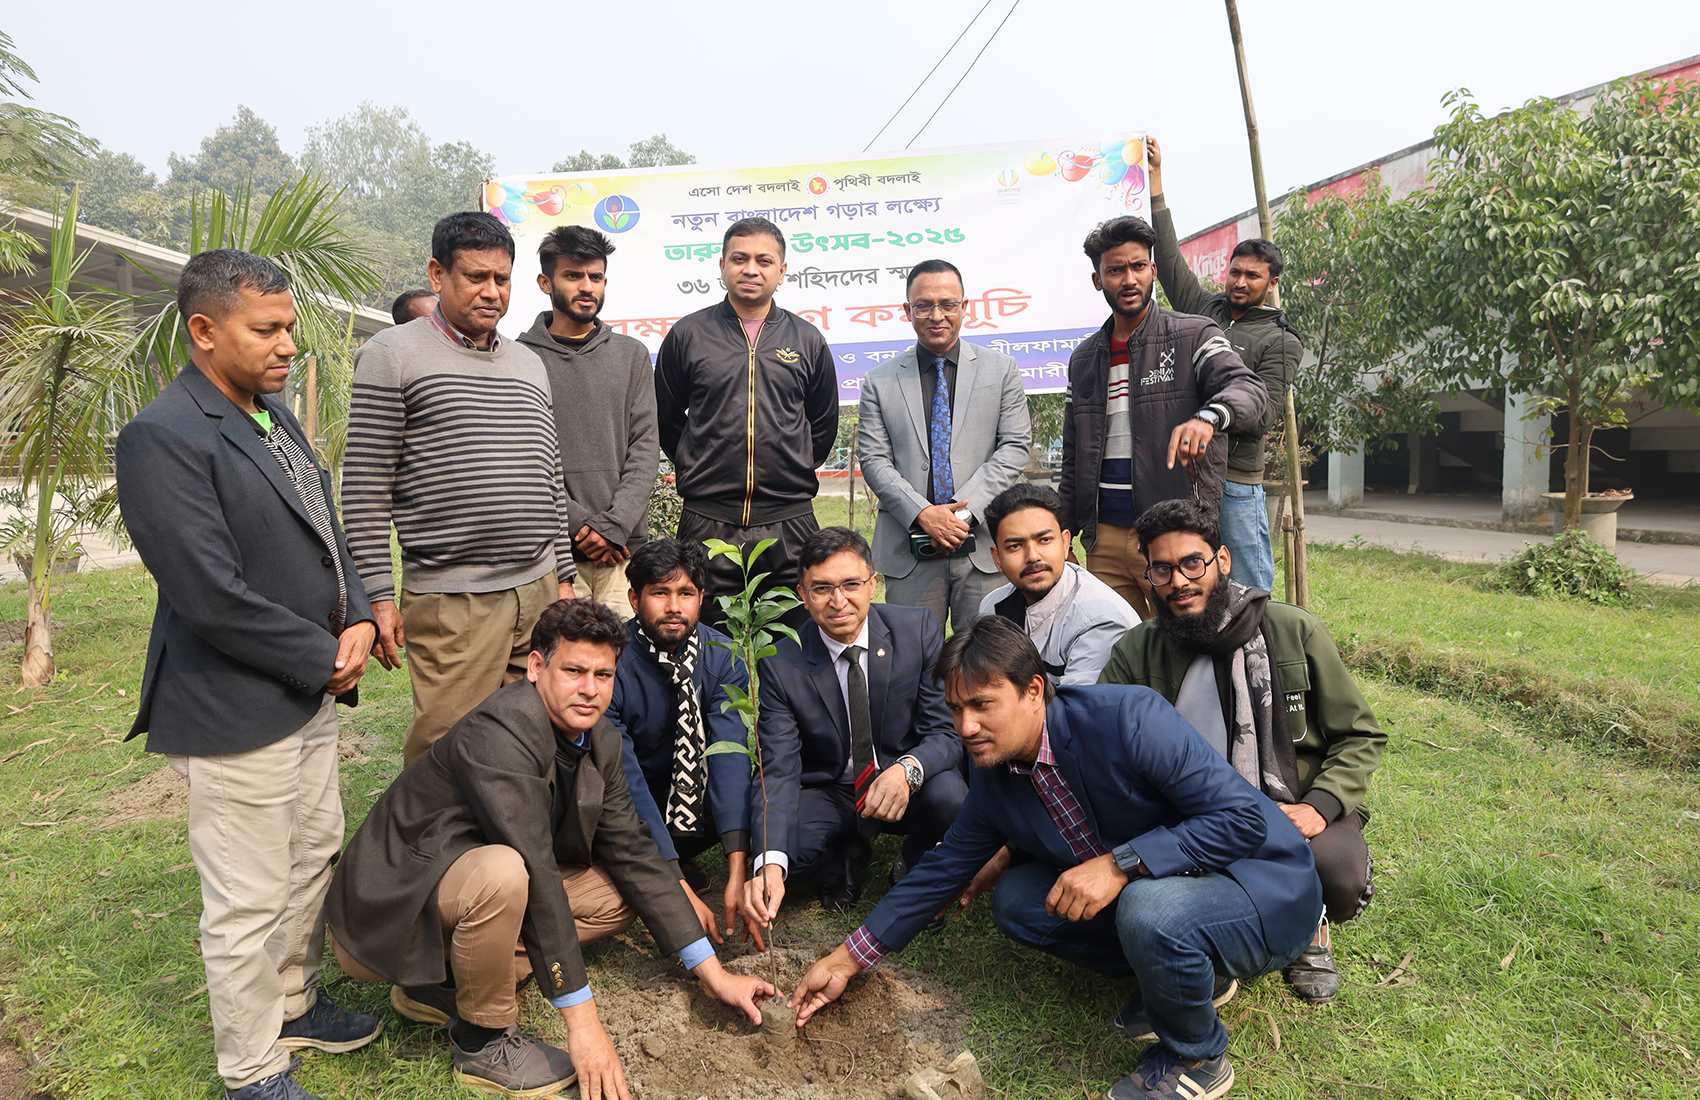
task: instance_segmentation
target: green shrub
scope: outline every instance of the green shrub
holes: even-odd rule
[[[1497,586],[1512,592],[1539,597],[1559,595],[1583,599],[1596,604],[1622,606],[1628,601],[1636,574],[1617,559],[1614,554],[1578,530],[1565,530],[1550,543],[1533,543],[1497,570],[1493,578]]]

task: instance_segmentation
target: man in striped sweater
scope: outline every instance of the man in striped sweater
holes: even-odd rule
[[[448,215],[435,225],[427,272],[439,303],[435,313],[373,336],[357,353],[344,469],[343,504],[350,548],[378,624],[377,657],[389,669],[401,666],[397,650],[406,647],[415,707],[403,753],[409,764],[492,691],[525,675],[532,628],[546,606],[574,595],[571,536],[547,372],[536,353],[495,333],[509,301],[515,242],[504,225],[489,214],[466,212]],[[401,601],[398,611],[389,551],[392,521],[399,537],[402,564]]]

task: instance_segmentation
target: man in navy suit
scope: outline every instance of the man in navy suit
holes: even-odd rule
[[[974,769],[969,796],[944,840],[838,949],[811,966],[791,998],[800,1025],[844,991],[847,978],[901,948],[1007,843],[1021,858],[999,881],[993,897],[994,920],[1010,938],[1105,974],[1137,976],[1139,989],[1112,1024],[1134,1040],[1152,1038],[1134,1073],[1112,1086],[1108,1099],[1209,1100],[1227,1093],[1235,1075],[1225,1055],[1229,1037],[1214,1009],[1219,975],[1242,979],[1279,969],[1305,949],[1323,906],[1313,861],[1304,837],[1273,802],[1249,784],[1152,690],[1130,686],[1051,687],[1038,651],[1020,629],[999,617],[984,617],[946,643],[935,667]]]
[[[680,879],[706,931],[723,943],[713,915],[694,892],[707,886],[707,876],[693,863],[696,856],[720,843],[730,868],[723,899],[725,935],[731,935],[744,890],[749,844],[751,765],[745,753],[707,753],[708,745],[725,742],[745,748],[748,738],[740,715],[723,709],[728,685],[747,692],[749,677],[742,663],[725,647],[728,636],[698,622],[709,570],[707,553],[699,543],[664,538],[642,545],[624,566],[635,616],[628,625],[632,642],[621,652],[607,718],[623,733],[625,772],[635,808]]]
[[[761,715],[758,726],[767,799],[752,802],[752,837],[761,850],[745,892],[744,914],[765,926],[777,913],[789,878],[817,883],[823,907],[840,912],[859,899],[872,838],[882,832],[902,833],[906,838],[892,874],[895,882],[944,836],[967,794],[961,745],[954,733],[941,685],[932,674],[943,636],[930,611],[872,602],[874,564],[868,541],[847,527],[830,527],[811,535],[800,547],[798,589],[811,618],[794,641],[780,641],[777,654],[759,662]]]

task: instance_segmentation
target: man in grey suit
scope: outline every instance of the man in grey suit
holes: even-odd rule
[[[205,966],[217,1061],[227,1100],[312,1100],[292,1077],[291,1051],[304,1048],[340,1053],[372,1043],[382,1029],[376,1017],[342,1010],[318,987],[324,943],[323,901],[345,826],[339,791],[337,701],[353,704],[375,635],[373,614],[332,508],[330,482],[286,403],[280,399],[295,352],[293,301],[285,273],[265,258],[218,248],[192,257],[181,274],[177,300],[192,359],[170,386],[119,433],[115,454],[119,502],[128,531],[159,590],[132,736],[148,732],[147,750],[164,755],[189,784],[188,841],[203,893],[199,951]]]
[[[961,340],[965,291],[960,271],[948,261],[934,259],[917,264],[908,274],[905,314],[915,329],[919,343],[871,371],[864,380],[859,415],[858,446],[863,475],[881,502],[873,539],[875,566],[886,579],[886,603],[928,608],[943,629],[948,618],[958,630],[976,618],[982,598],[1002,580],[992,557],[990,536],[982,519],[992,499],[1016,482],[1029,459],[1031,427],[1021,376],[1014,360],[1005,354]]]

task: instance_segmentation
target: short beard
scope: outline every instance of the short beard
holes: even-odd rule
[[[670,651],[677,648],[690,634],[695,628],[696,624],[692,623],[675,639],[668,639],[662,635],[657,624],[653,624],[639,617],[639,621],[641,628],[648,639],[658,648]]]
[[[1168,641],[1184,651],[1201,652],[1216,642],[1229,598],[1229,582],[1225,576],[1218,575],[1216,585],[1207,598],[1206,605],[1198,615],[1181,616],[1172,611],[1165,599],[1158,597],[1153,599],[1160,634]]]
[[[551,289],[551,304],[556,313],[569,319],[576,324],[589,324],[595,321],[605,301],[598,300],[594,309],[588,313],[577,310],[571,304],[558,290]]]

